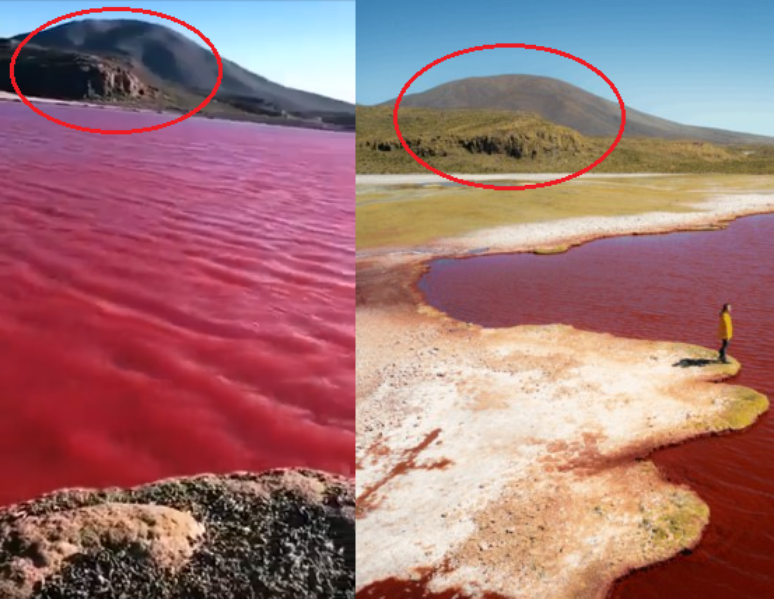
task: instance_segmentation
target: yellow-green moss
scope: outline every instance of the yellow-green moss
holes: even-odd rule
[[[724,229],[728,227],[727,226],[717,225],[709,225],[705,226],[698,226],[693,228],[692,230],[695,231],[719,231]]]
[[[557,245],[559,246],[554,246],[536,249],[533,253],[540,255],[547,255],[565,253],[570,249],[570,245]]]
[[[750,388],[738,386],[733,386],[727,392],[733,395],[727,402],[724,412],[713,420],[712,425],[713,430],[738,430],[746,428],[756,421],[759,416],[768,410],[769,402],[766,396]]]
[[[356,241],[358,250],[389,246],[408,247],[420,245],[437,239],[456,237],[473,231],[506,225],[539,223],[585,216],[614,216],[656,212],[685,212],[692,209],[689,204],[702,199],[703,194],[685,189],[673,189],[663,183],[645,178],[641,181],[569,182],[556,186],[525,191],[505,191],[485,190],[463,186],[455,187],[404,189],[382,188],[378,190],[363,188],[359,189],[356,198]]]
[[[640,525],[646,532],[653,549],[660,555],[667,556],[694,545],[700,538],[703,529],[709,521],[709,508],[700,498],[690,491],[679,489],[670,494],[666,505],[643,511],[643,518]]]
[[[537,223],[589,216],[619,216],[658,212],[686,212],[695,210],[694,204],[717,194],[774,187],[774,177],[752,176],[690,176],[594,179],[577,179],[558,185],[538,189],[515,191],[484,190],[465,186],[410,186],[358,187],[356,196],[357,214],[357,247],[362,250],[389,246],[410,247],[424,244],[437,239],[456,237],[478,230],[511,225]]]

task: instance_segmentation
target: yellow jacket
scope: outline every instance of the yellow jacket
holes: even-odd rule
[[[730,340],[732,337],[733,330],[731,318],[730,313],[726,312],[721,314],[718,335],[720,340]]]

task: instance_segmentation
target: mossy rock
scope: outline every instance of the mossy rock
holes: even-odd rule
[[[0,596],[4,599],[57,599],[73,597],[180,599],[211,597],[234,599],[304,597],[322,599],[354,598],[355,574],[354,480],[315,471],[290,469],[269,471],[260,474],[240,473],[171,479],[131,489],[65,490],[0,510]]]
[[[556,246],[552,246],[548,247],[538,248],[533,251],[533,254],[540,255],[549,255],[565,253],[569,250],[571,246],[567,245],[560,245]]]

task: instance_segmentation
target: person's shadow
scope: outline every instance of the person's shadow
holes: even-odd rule
[[[675,367],[680,367],[684,368],[689,367],[699,367],[706,366],[711,364],[715,364],[722,363],[719,359],[697,359],[685,358],[672,365]]]

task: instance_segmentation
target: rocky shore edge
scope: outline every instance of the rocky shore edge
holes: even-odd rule
[[[277,469],[259,473],[237,472],[229,474],[172,478],[132,488],[68,489],[0,509],[0,597],[7,599],[101,598],[106,599],[184,599],[216,597],[223,599],[299,597],[324,599],[354,597],[355,575],[355,496],[353,479],[308,469]]]

